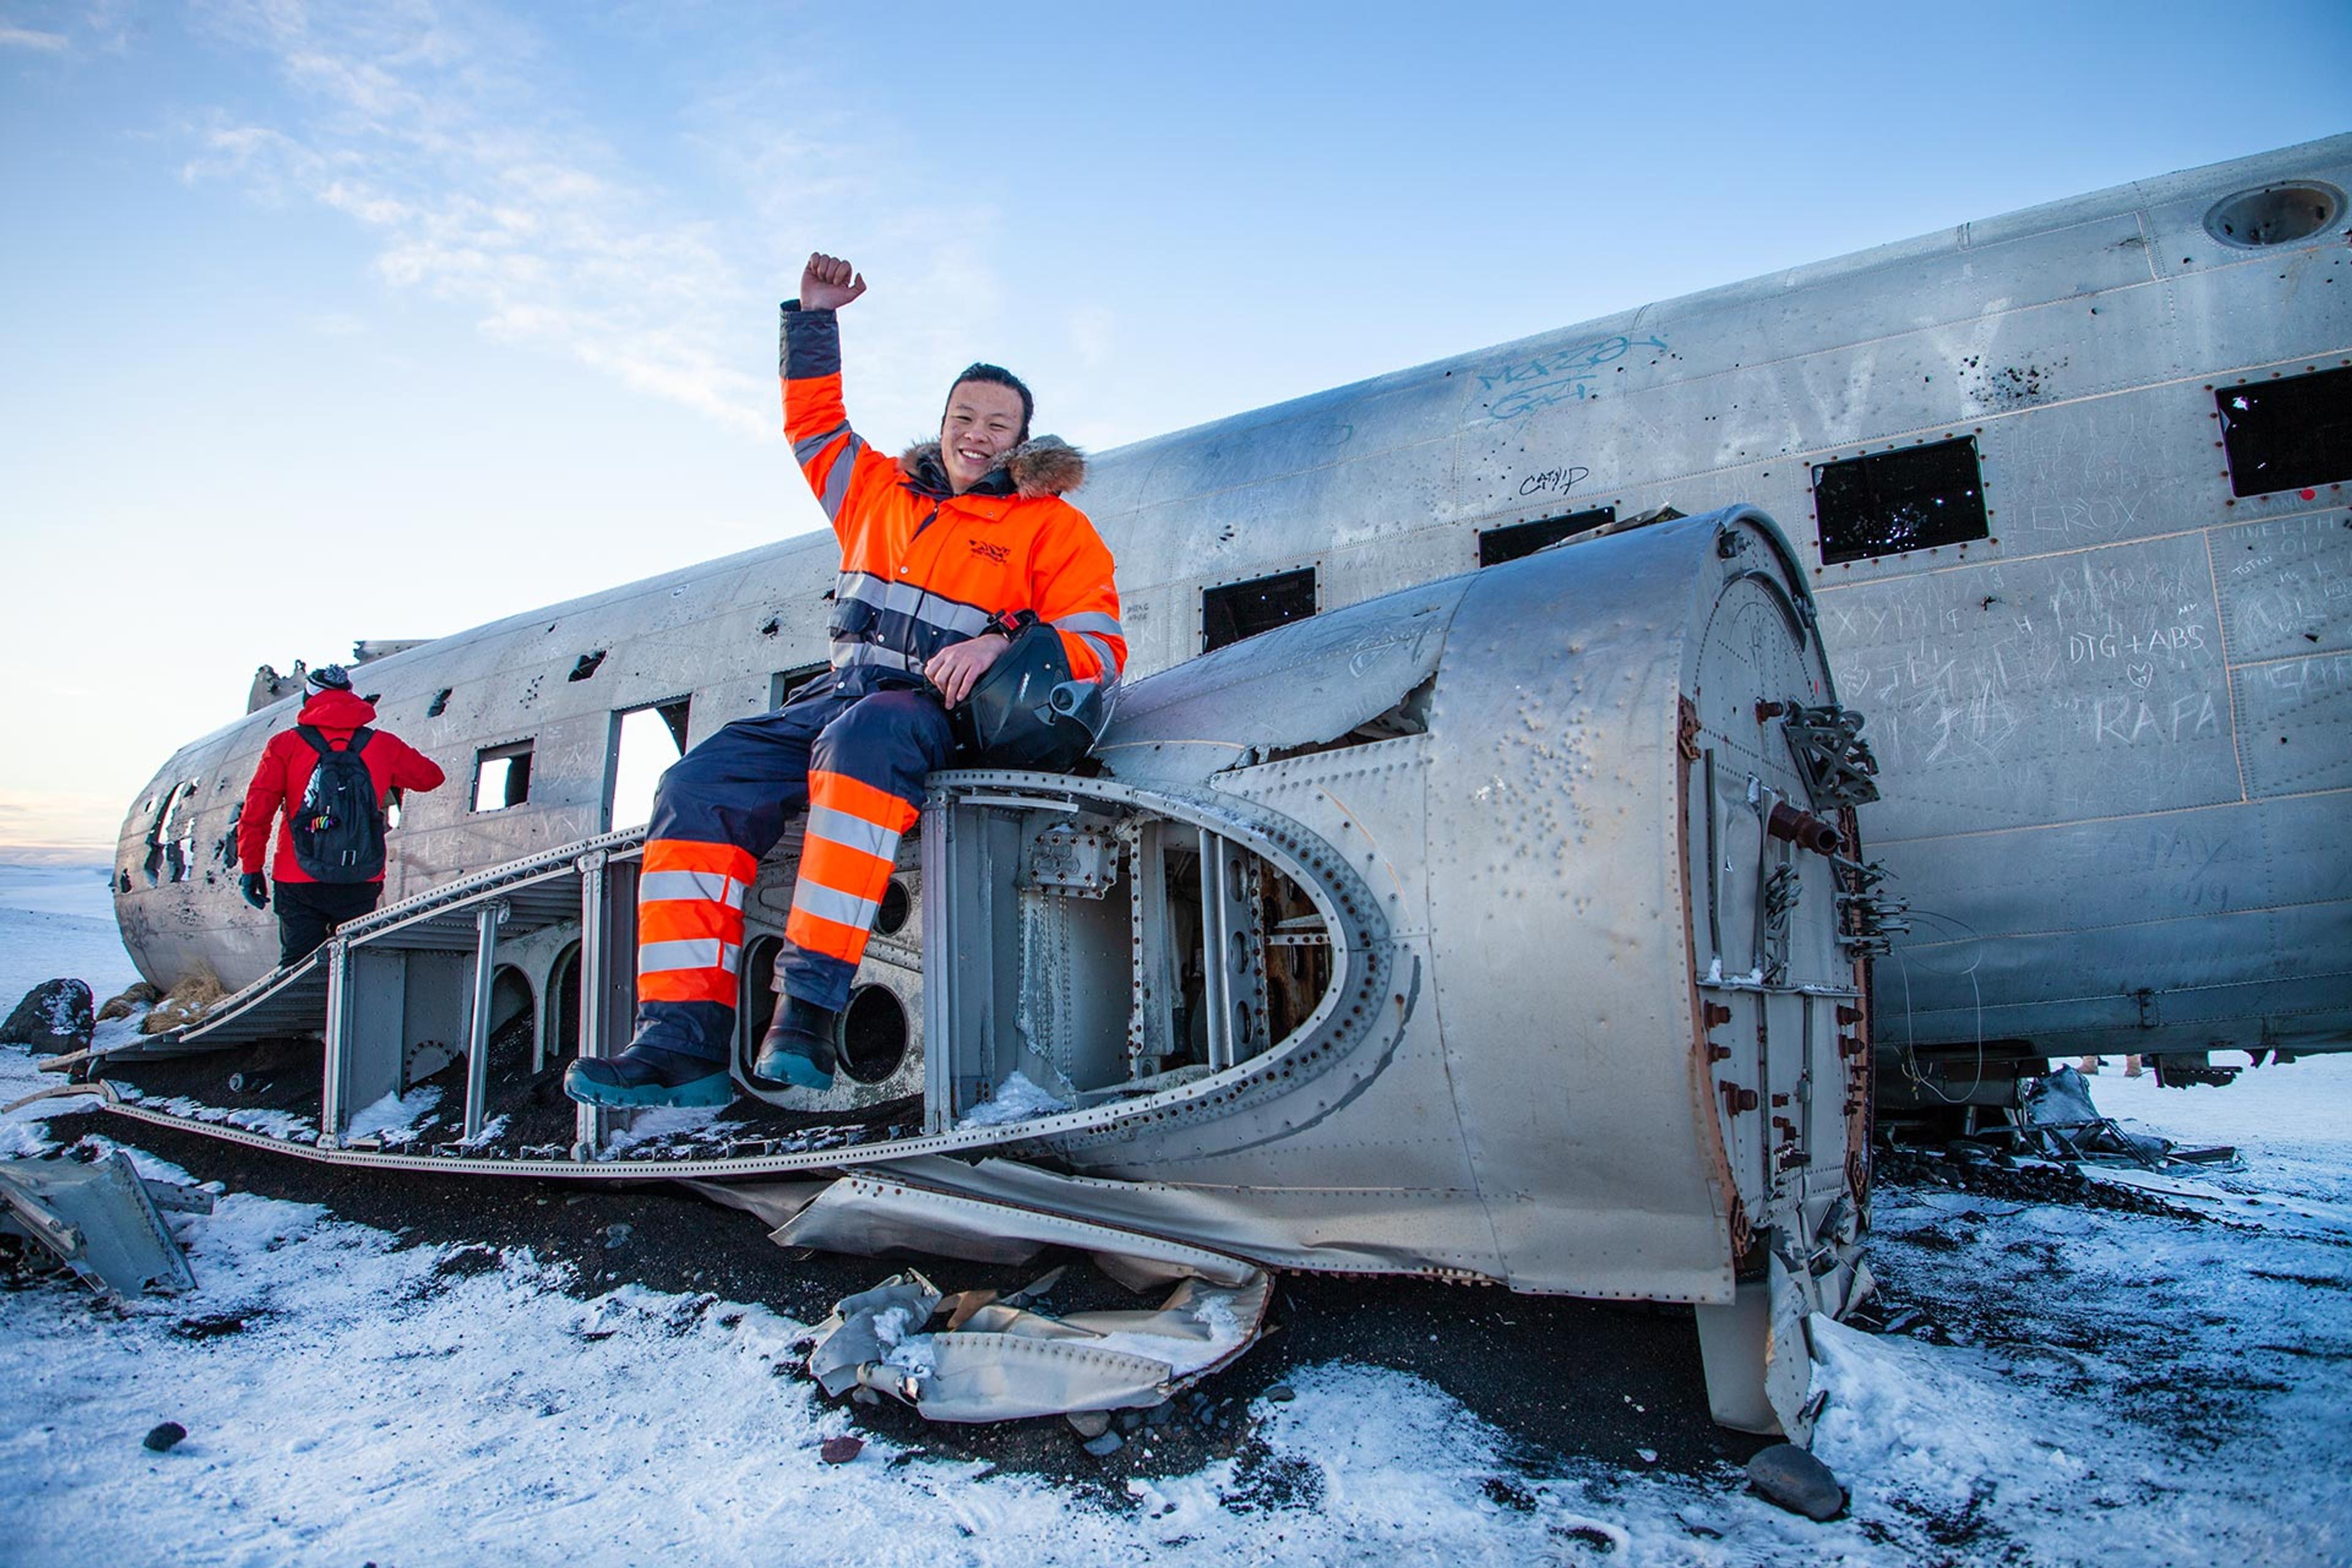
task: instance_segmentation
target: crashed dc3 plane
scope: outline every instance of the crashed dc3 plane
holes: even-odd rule
[[[390,723],[473,787],[416,801],[393,836],[388,903],[290,972],[271,974],[268,924],[236,900],[228,830],[256,753],[293,704],[272,704],[175,753],[126,819],[115,884],[126,943],[157,984],[208,976],[235,994],[100,1072],[119,1110],[333,1161],[589,1180],[668,1175],[710,1183],[777,1219],[788,1241],[990,1257],[1055,1240],[1192,1275],[1246,1318],[1251,1268],[1415,1273],[1539,1291],[1694,1304],[1717,1417],[1756,1430],[1807,1428],[1803,1315],[1861,1292],[1874,1071],[1917,1100],[1998,1106],[2025,1065],[2076,1050],[2148,1050],[2193,1073],[2215,1046],[2326,1050],[2352,1043],[2352,903],[2329,825],[2345,795],[2344,684],[2352,275],[2344,223],[2352,137],[2090,195],[1381,378],[1105,455],[1082,499],[1118,556],[1133,679],[1088,774],[937,773],[845,1014],[845,1075],[827,1093],[747,1094],[718,1121],[657,1132],[518,1099],[501,1048],[538,1068],[626,1041],[638,834],[617,800],[634,746],[677,747],[774,704],[821,658],[834,542],[792,541],[389,654],[358,671]],[[170,1055],[324,1034],[270,1069],[275,1108],[173,1098]],[[788,837],[749,899],[741,1039],[758,1039],[798,847]],[[439,1131],[376,1131],[366,1109],[429,1080],[462,1087]],[[1891,947],[1900,998],[1873,1009],[1868,959]]]

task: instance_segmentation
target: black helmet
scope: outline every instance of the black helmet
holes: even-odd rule
[[[1100,688],[1095,681],[1075,679],[1060,636],[1052,626],[1024,611],[1006,652],[984,672],[962,701],[949,710],[961,763],[1066,773],[1086,758],[1105,720]]]

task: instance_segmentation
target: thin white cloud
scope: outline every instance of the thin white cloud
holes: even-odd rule
[[[70,40],[62,35],[0,24],[0,47],[51,53],[64,52],[70,48]]]
[[[876,440],[888,442],[936,423],[933,384],[960,367],[1002,308],[986,248],[993,214],[922,203],[922,219],[876,226],[876,190],[936,184],[889,150],[887,129],[827,113],[822,98],[748,63],[727,67],[730,79],[698,84],[685,142],[741,207],[721,215],[678,212],[668,184],[644,177],[598,128],[593,107],[564,98],[565,70],[544,68],[545,40],[485,6],[444,13],[424,0],[205,0],[197,15],[225,42],[270,59],[291,92],[283,110],[228,112],[195,130],[186,178],[233,181],[264,202],[314,201],[368,228],[380,241],[373,267],[384,281],[467,307],[490,339],[567,353],[601,374],[751,436],[772,433],[778,421],[770,353],[773,300],[792,293],[809,247],[852,253],[877,283],[853,326],[853,412]]]

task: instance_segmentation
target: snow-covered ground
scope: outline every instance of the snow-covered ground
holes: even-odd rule
[[[1829,1405],[1815,1447],[1854,1492],[1848,1516],[1817,1526],[1763,1504],[1732,1468],[1694,1478],[1529,1454],[1432,1385],[1400,1373],[1336,1362],[1292,1380],[1298,1398],[1258,1412],[1265,1452],[1103,1498],[1092,1488],[906,1454],[875,1439],[849,1464],[822,1463],[819,1444],[852,1428],[803,1379],[771,1375],[800,1327],[765,1308],[625,1287],[599,1293],[521,1250],[412,1246],[306,1205],[233,1193],[180,1225],[200,1286],[194,1296],[108,1313],[62,1282],[0,1295],[0,1561],[189,1563],[972,1563],[1332,1562],[1368,1556],[1465,1563],[2352,1563],[2352,1436],[2344,1371],[2352,1363],[2352,1057],[2250,1073],[2230,1090],[2163,1091],[2111,1069],[2092,1081],[2104,1110],[2182,1140],[2241,1144],[2241,1168],[2158,1183],[2212,1221],[1906,1187],[1881,1192],[1877,1265],[1916,1331],[1882,1336],[1816,1325]],[[100,875],[0,867],[0,1008],[50,974],[80,973],[104,997],[134,976],[115,939]],[[0,1152],[39,1152],[50,1101],[0,1118]],[[0,1047],[0,1103],[47,1083],[21,1051]],[[166,1454],[140,1442],[166,1419],[190,1434]]]

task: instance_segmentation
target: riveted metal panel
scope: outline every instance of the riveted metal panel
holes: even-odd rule
[[[2255,798],[2352,787],[2352,652],[2278,660],[2233,672],[2248,794]]]

